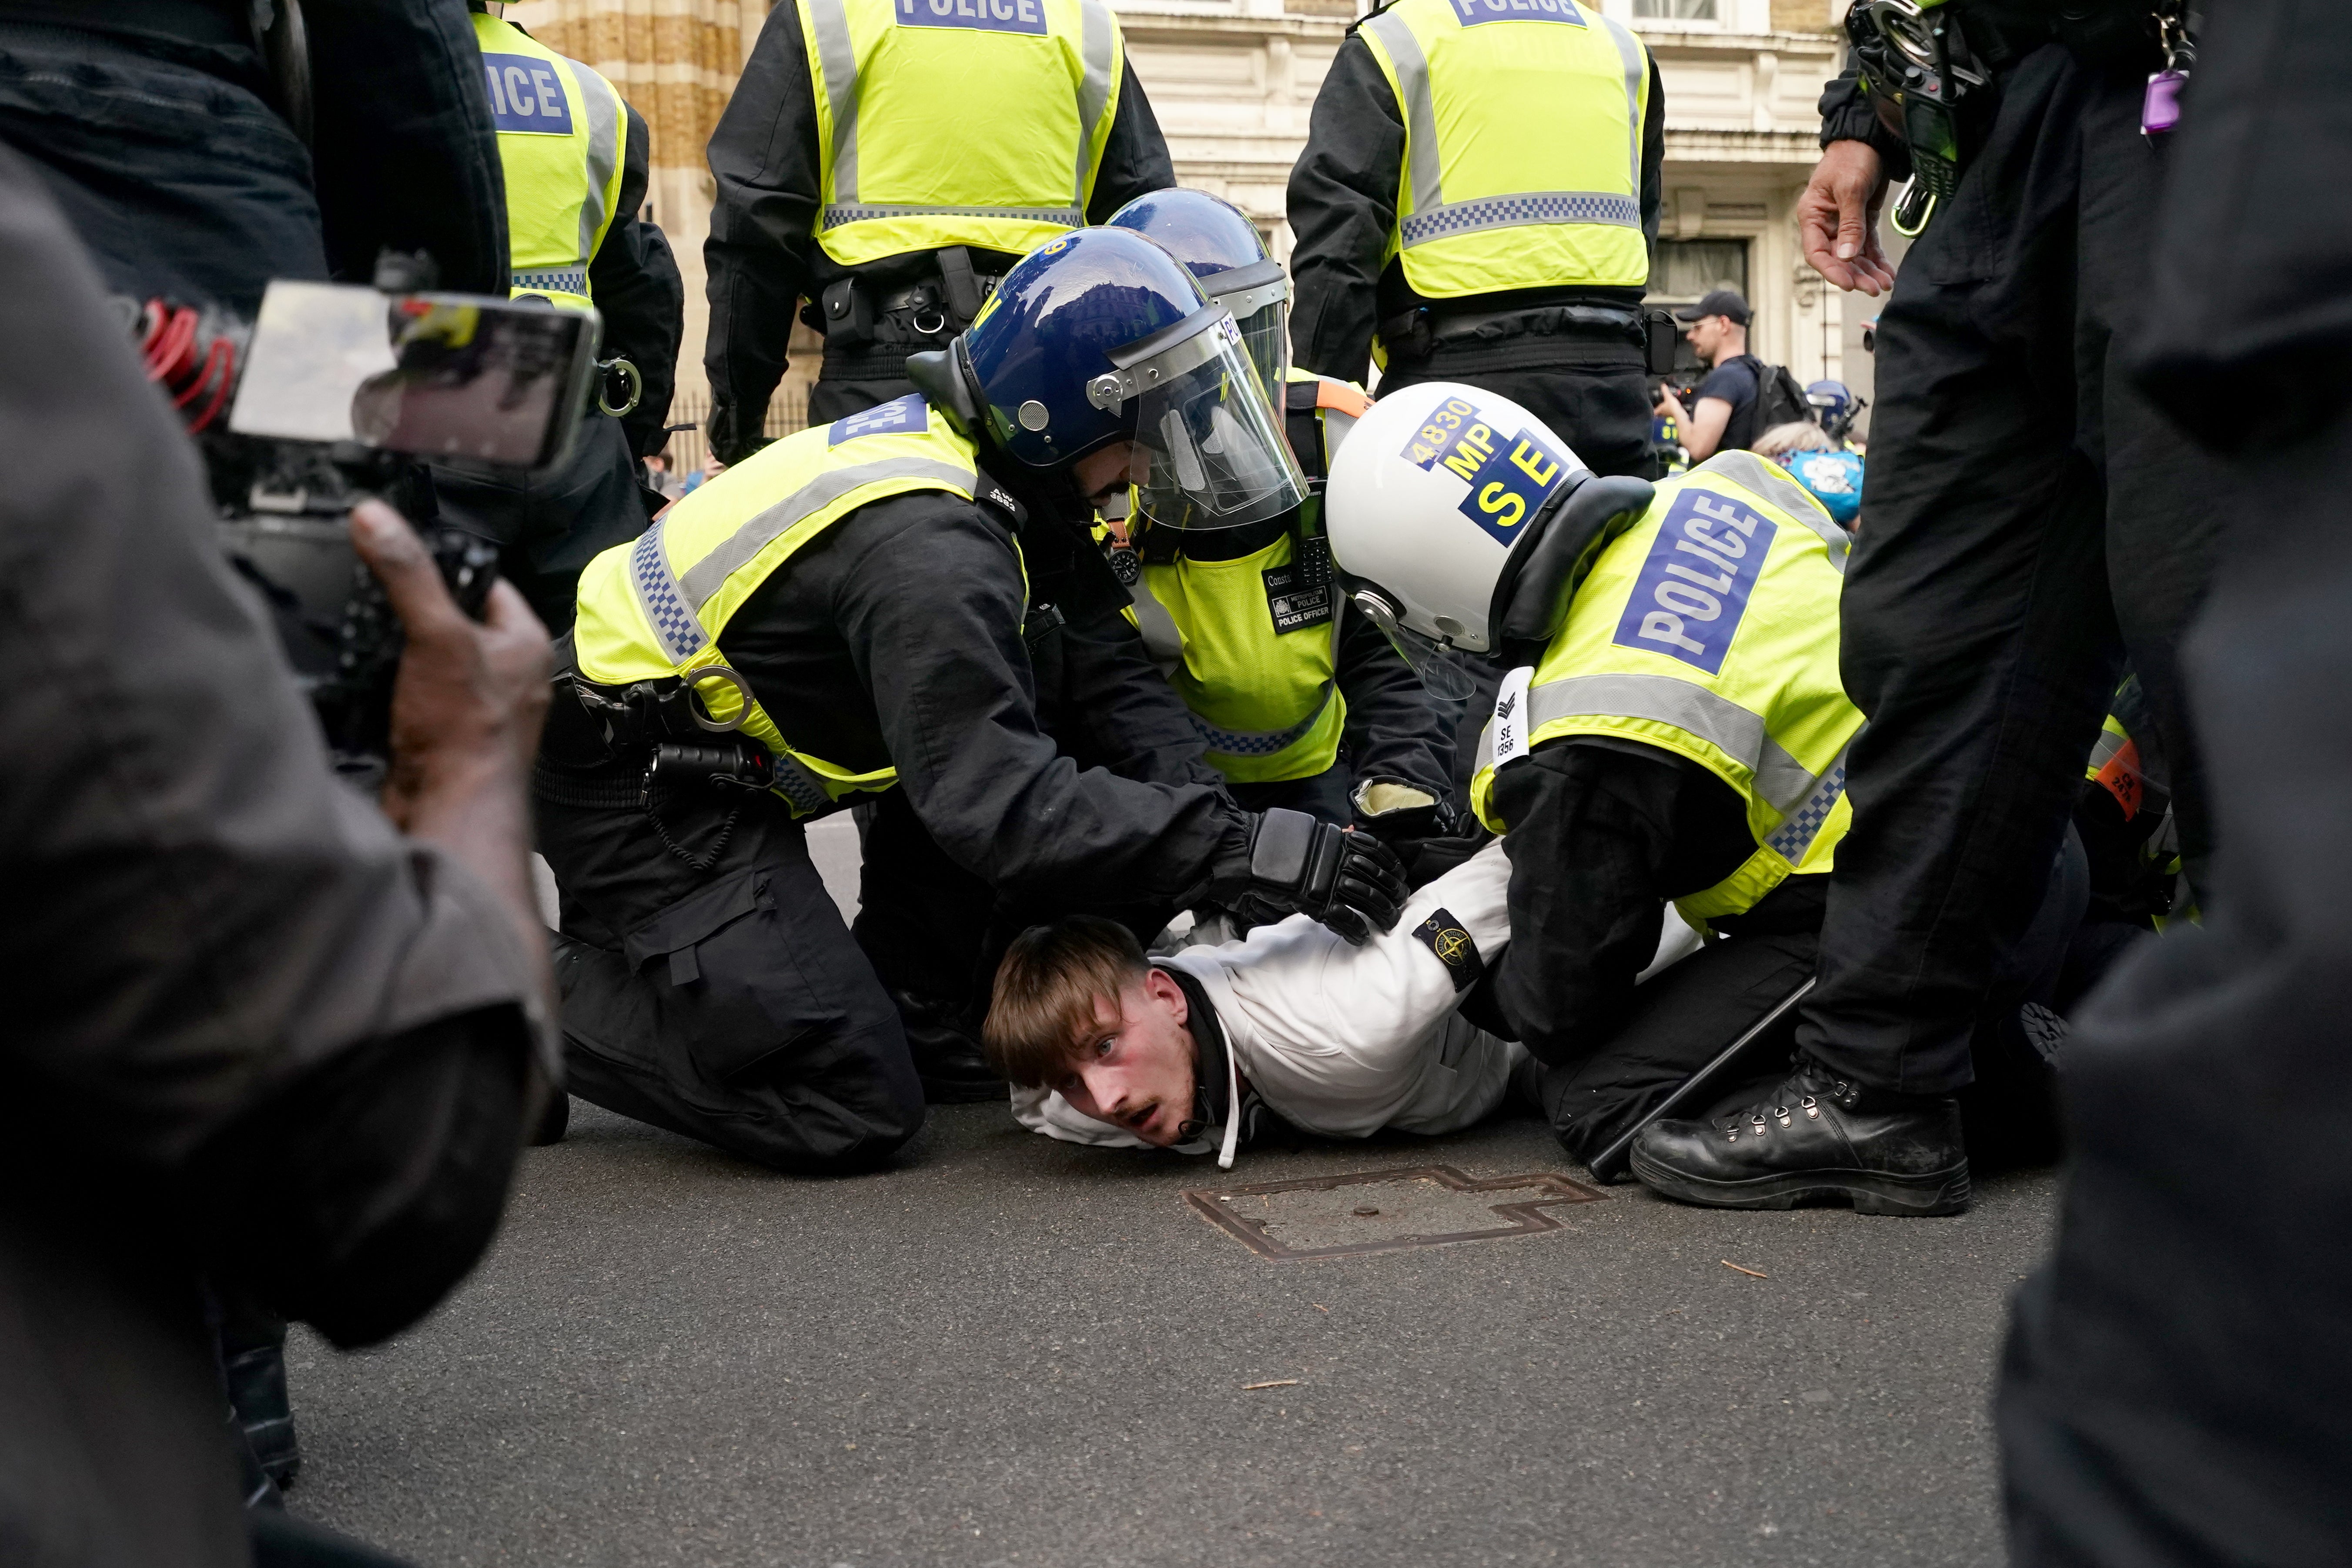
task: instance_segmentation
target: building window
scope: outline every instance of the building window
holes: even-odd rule
[[[1715,288],[1730,288],[1748,297],[1748,241],[1738,239],[1661,240],[1647,297],[1654,303],[1692,303]]]
[[[1718,0],[1633,0],[1633,14],[1636,18],[1651,18],[1714,21],[1718,19]]]

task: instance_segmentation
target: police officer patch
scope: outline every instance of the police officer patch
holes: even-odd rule
[[[481,54],[497,131],[568,136],[573,129],[571,109],[557,67],[541,58],[518,54],[487,53]]]
[[[1286,565],[1265,569],[1262,574],[1274,629],[1277,635],[1329,624],[1334,613],[1331,587],[1331,564],[1328,542],[1318,536],[1299,542],[1296,559]]]
[[[1587,25],[1571,0],[1451,0],[1458,18],[1464,26],[1496,21],[1538,21],[1562,23],[1580,26]]]
[[[1691,488],[1676,495],[1654,539],[1612,639],[1615,646],[1665,655],[1712,675],[1718,673],[1748,606],[1750,594],[1777,531],[1777,525],[1731,498]]]
[[[827,441],[829,447],[859,437],[898,433],[924,433],[928,427],[928,407],[920,395],[912,394],[835,421],[828,429]]]
[[[949,27],[1045,36],[1048,29],[1043,11],[1044,0],[898,0],[895,20],[902,26]]]

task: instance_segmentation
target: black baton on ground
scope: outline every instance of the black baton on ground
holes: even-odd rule
[[[1697,1072],[1694,1074],[1588,1164],[1595,1178],[1607,1182],[1614,1181],[1630,1162],[1630,1145],[1644,1128],[1669,1114],[1736,1058],[1752,1041],[1815,987],[1816,977],[1809,977]]]

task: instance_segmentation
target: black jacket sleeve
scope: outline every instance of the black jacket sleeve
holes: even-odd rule
[[[502,167],[478,46],[464,0],[338,0],[304,8],[315,87],[312,156],[331,274],[340,280],[368,283],[381,249],[429,252],[438,264],[441,289],[506,296],[510,279]]]
[[[1376,291],[1385,253],[1394,225],[1405,138],[1402,114],[1368,46],[1352,29],[1343,40],[1315,99],[1307,141],[1287,183],[1287,215],[1296,237],[1292,263],[1295,299],[1290,321],[1294,356],[1299,366],[1323,375],[1360,383],[1367,379],[1377,314]]]
[[[0,699],[0,978],[14,1004],[8,1045],[0,1057],[10,1129],[0,1168],[12,1191],[66,1196],[106,1186],[143,1215],[176,1215],[181,1244],[237,1273],[222,1238],[275,1234],[289,1205],[302,1211],[261,1284],[345,1342],[391,1332],[438,1298],[486,1246],[516,1153],[532,1026],[531,963],[506,910],[461,865],[396,832],[378,810],[330,774],[316,725],[258,603],[225,565],[194,450],[143,379],[80,248],[16,155],[0,153],[0,332],[28,363],[74,366],[74,374],[0,386],[0,442],[45,455],[0,500],[0,656],[14,673]],[[289,1142],[269,1108],[299,1103],[304,1139]],[[402,1246],[375,1251],[368,1238],[397,1233]],[[331,1079],[341,1092],[305,1098]]]
[[[1136,197],[1176,184],[1171,161],[1163,135],[1130,61],[1123,59],[1118,100],[1087,208],[1087,221],[1098,226]]]
[[[862,521],[860,546],[836,590],[835,620],[875,702],[887,747],[916,813],[940,847],[959,864],[1004,890],[1111,902],[1191,901],[1203,891],[1213,862],[1246,843],[1246,819],[1220,787],[1137,782],[1076,765],[1039,727],[1030,667],[1020,636],[1026,597],[1013,542],[989,509],[950,499],[919,496],[875,504]]]
[[[1824,149],[1834,140],[1864,141],[1879,153],[1890,181],[1908,180],[1912,169],[1906,142],[1885,127],[1876,113],[1871,96],[1860,81],[1858,67],[1850,60],[1843,72],[1826,84],[1818,106],[1822,121],[1819,140]]]
[[[797,0],[781,0],[771,11],[709,142],[708,156],[717,191],[704,254],[709,313],[704,363],[712,395],[710,444],[722,461],[736,462],[758,446],[767,403],[787,365],[786,349],[801,299],[809,293],[816,246],[814,232],[822,195],[814,88],[805,56]]]
[[[1654,956],[1667,900],[1708,887],[1731,872],[1755,850],[1738,795],[1695,763],[1645,745],[1569,740],[1548,742],[1495,775],[1494,805],[1509,828],[1503,840],[1512,867],[1508,902],[1513,940],[1494,970],[1491,997],[1502,1018],[1538,1059],[1555,1065],[1577,1062],[1607,1042],[1622,1022],[1633,997],[1635,979]]]
[[[625,105],[627,125],[625,154],[615,214],[588,268],[592,292],[604,320],[603,354],[627,356],[645,378],[638,407],[622,421],[635,455],[641,458],[661,450],[675,384],[676,363],[683,333],[683,283],[667,239],[659,228],[643,217],[649,179],[648,129],[637,111]]]
[[[1649,90],[1643,126],[1640,205],[1643,228],[1654,267],[1663,206],[1663,166],[1665,137],[1664,120],[1665,97],[1660,69],[1653,57],[1649,67]]]
[[[1391,779],[1417,785],[1443,801],[1451,795],[1454,756],[1451,719],[1430,696],[1423,682],[1373,624],[1343,605],[1337,668],[1337,684],[1347,704],[1344,740],[1352,770],[1358,780]]]

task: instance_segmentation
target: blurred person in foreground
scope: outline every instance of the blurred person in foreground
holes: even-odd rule
[[[236,1449],[204,1298],[253,1299],[348,1347],[383,1340],[427,1311],[478,1258],[496,1226],[523,1130],[547,1089],[547,963],[530,885],[525,779],[546,695],[547,640],[513,589],[499,584],[478,627],[451,603],[421,542],[388,508],[362,507],[352,531],[409,631],[392,716],[392,770],[380,811],[333,781],[318,729],[255,598],[237,585],[215,547],[196,457],[126,349],[92,265],[25,163],[0,153],[0,333],[26,363],[65,368],[0,390],[0,440],[34,454],[0,510],[0,647],[17,676],[0,695],[0,968],[16,1016],[0,1068],[0,1553],[12,1562],[116,1565],[239,1564],[320,1546],[324,1533],[272,1511],[240,1510]]]
[[[2186,101],[2128,368],[2149,397],[2229,461],[2227,489],[2202,499],[2242,524],[2183,654],[2191,715],[2202,743],[2218,844],[2202,927],[2170,922],[2076,1018],[2063,1079],[2074,1158],[2053,1258],[2019,1292],[1997,1401],[2013,1563],[2033,1568],[2258,1563],[2284,1568],[2351,1561],[2352,1258],[2341,1241],[2352,1198],[2352,1057],[2344,1045],[2352,1002],[2352,936],[2344,893],[2352,873],[2352,523],[2342,477],[2352,453],[2352,396],[2336,382],[2301,383],[2293,400],[2274,396],[2300,368],[2352,352],[2352,210],[2313,195],[2352,174],[2352,131],[2342,85],[2352,71],[2352,16],[2317,0],[2244,0],[2215,10]]]

